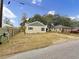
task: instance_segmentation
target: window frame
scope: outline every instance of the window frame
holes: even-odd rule
[[[28,27],[28,30],[33,30],[33,27]]]
[[[45,31],[45,28],[41,28],[41,31]]]

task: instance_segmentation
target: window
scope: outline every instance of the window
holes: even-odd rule
[[[33,30],[33,27],[29,27],[28,30]]]
[[[45,29],[46,28],[41,28],[41,31],[44,31]]]

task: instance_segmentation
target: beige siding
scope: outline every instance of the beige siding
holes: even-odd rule
[[[45,33],[46,31],[47,26],[27,26],[26,33]],[[34,28],[31,30],[27,29],[30,27]],[[44,28],[44,31],[41,30],[41,28]]]
[[[62,30],[62,28],[54,28],[50,31],[57,32],[61,32]]]

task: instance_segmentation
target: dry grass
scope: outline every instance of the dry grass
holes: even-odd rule
[[[0,56],[10,54],[12,54],[24,51],[32,50],[33,49],[45,47],[53,44],[65,41],[75,39],[77,38],[78,40],[79,38],[71,35],[60,34],[56,33],[50,33],[36,34],[29,34],[23,35],[25,34],[21,33],[19,34],[18,34],[14,37],[11,39],[10,40],[8,43],[3,43],[5,44],[0,45]]]

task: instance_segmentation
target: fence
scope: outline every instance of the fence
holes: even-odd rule
[[[20,32],[19,28],[7,27],[5,28],[1,28],[0,31],[0,45],[2,41],[3,42],[8,40],[12,37],[19,33]]]

